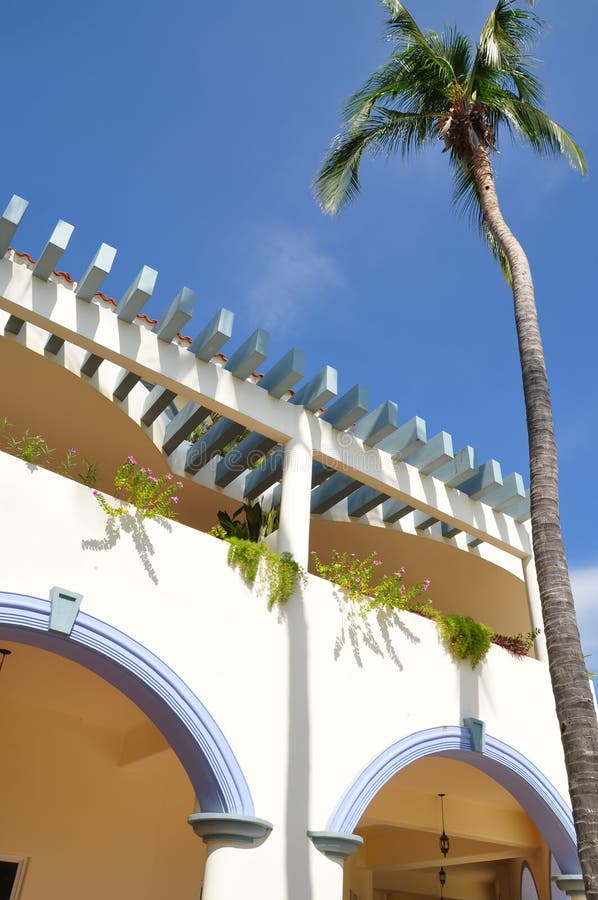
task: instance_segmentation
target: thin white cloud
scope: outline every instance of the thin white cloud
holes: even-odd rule
[[[308,310],[312,311],[325,298],[329,299],[331,291],[343,284],[342,273],[335,259],[323,248],[314,234],[307,230],[278,226],[271,228],[258,230],[253,236],[251,252],[248,299],[256,311],[256,316],[264,327],[276,330],[278,334],[296,326],[299,319]]]
[[[584,652],[591,654],[588,660],[588,668],[593,671],[598,671],[598,565],[591,565],[586,567],[575,568],[571,570],[571,580]]]

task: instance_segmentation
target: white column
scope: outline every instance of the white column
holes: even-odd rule
[[[264,880],[268,873],[260,871],[259,860],[255,859],[252,849],[265,841],[272,829],[272,825],[267,821],[247,816],[236,816],[227,814],[195,813],[187,819],[195,832],[207,845],[208,850],[205,864],[202,894],[202,900],[235,900],[235,898],[247,898],[247,900],[261,900],[269,895],[264,890]]]
[[[347,858],[360,848],[364,840],[359,835],[330,832],[307,831],[314,848],[310,856],[310,867],[312,886],[312,895],[311,900],[343,900],[344,863]]]
[[[530,556],[522,561],[522,565],[525,584],[532,627],[542,629],[535,641],[535,650],[537,658],[543,662],[547,662],[548,658],[544,631],[539,588],[538,585],[534,557]]]
[[[279,528],[277,549],[280,554],[286,552],[290,553],[298,564],[306,570],[308,565],[310,516],[312,456],[312,441],[307,417],[304,413],[298,420],[298,433],[287,442],[284,449],[284,466],[283,470]]]

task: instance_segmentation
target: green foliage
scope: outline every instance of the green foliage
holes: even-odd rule
[[[170,472],[159,477],[155,476],[152,469],[139,466],[134,457],[130,455],[116,472],[114,480],[115,495],[139,510],[144,518],[153,518],[157,516],[175,519],[176,507],[179,501],[178,492],[184,487],[182,482],[173,480],[173,476]],[[94,490],[94,495],[106,514],[113,517],[122,516],[128,512],[127,506],[112,506],[101,493]]]
[[[492,635],[492,643],[502,647],[514,655],[519,656],[526,656],[533,646],[535,639],[540,633],[540,629],[536,628],[525,634],[519,633],[513,636],[509,636],[496,633]]]
[[[238,568],[246,582],[251,586],[255,583],[261,563],[263,564],[262,572],[267,591],[269,609],[276,603],[285,604],[289,600],[293,593],[299,579],[304,579],[304,574],[300,566],[289,553],[278,554],[273,551],[264,543],[259,543],[232,536],[225,538],[229,544],[228,561],[231,566]]]
[[[496,151],[500,130],[519,138],[541,156],[563,155],[585,175],[586,165],[583,153],[568,133],[541,109],[543,88],[534,71],[535,62],[528,54],[544,25],[532,10],[518,8],[514,0],[499,0],[484,25],[477,43],[454,29],[422,31],[400,0],[381,0],[389,11],[388,38],[395,45],[390,57],[346,103],[342,132],[334,139],[315,180],[315,193],[323,211],[333,214],[354,198],[360,189],[359,170],[363,153],[406,156],[426,145],[444,143],[455,180],[455,203],[469,213],[510,279],[509,265],[484,221],[472,160],[480,146],[486,152]]]
[[[539,628],[524,635],[507,636],[494,633],[488,626],[478,623],[471,618],[457,615],[445,615],[431,604],[425,595],[431,582],[427,579],[409,587],[404,584],[405,567],[376,580],[375,573],[382,563],[375,551],[361,561],[354,553],[341,553],[333,549],[329,563],[322,562],[314,550],[311,555],[316,574],[338,585],[349,599],[360,603],[360,615],[364,616],[373,610],[384,609],[412,612],[435,622],[440,636],[455,660],[468,659],[474,669],[487,654],[491,643],[495,643],[517,656],[527,655],[539,633]]]
[[[493,631],[487,626],[475,621],[469,616],[465,617],[454,615],[443,615],[437,621],[437,627],[441,638],[447,647],[452,657],[456,660],[469,660],[472,668],[476,667],[486,655],[490,647]]]
[[[318,575],[337,584],[349,598],[361,602],[363,615],[375,608],[412,609],[421,595],[427,591],[430,583],[427,579],[410,587],[406,586],[403,581],[405,573],[404,568],[375,580],[375,573],[382,563],[375,551],[361,561],[354,553],[341,553],[333,549],[330,562],[325,564],[313,550],[311,554],[313,563]],[[424,606],[426,601],[419,601]]]
[[[20,438],[10,434],[6,436],[6,450],[13,455],[18,457],[29,463],[38,463],[45,467],[49,468],[49,463],[54,450],[50,448],[45,440],[42,436],[31,434],[27,429]],[[3,424],[5,428],[13,427],[5,420]]]
[[[254,504],[246,503],[234,512],[232,518],[225,510],[217,513],[219,524],[213,527],[209,533],[222,539],[232,537],[257,543],[261,541],[267,536],[277,530],[279,523],[279,512],[275,507],[265,512],[259,503]]]

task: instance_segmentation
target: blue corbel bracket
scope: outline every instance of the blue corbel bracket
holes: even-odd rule
[[[565,875],[555,876],[552,879],[559,890],[575,900],[585,900],[586,895],[584,881],[582,874],[563,874]]]
[[[466,729],[468,730],[471,737],[472,749],[477,752],[484,753],[485,749],[486,726],[484,721],[480,719],[471,717],[463,718],[463,723]]]
[[[316,849],[332,860],[344,861],[363,845],[363,838],[357,834],[322,831],[312,831],[308,830],[306,835],[310,838]]]
[[[50,589],[50,609],[49,630],[55,632],[61,633],[69,636],[71,633],[81,606],[83,595],[70,590],[55,586]]]
[[[239,844],[249,847],[259,846],[266,840],[273,828],[272,824],[265,820],[249,816],[239,816],[222,813],[207,813],[194,813],[188,817],[188,822],[196,833],[205,843],[214,842],[235,845]]]

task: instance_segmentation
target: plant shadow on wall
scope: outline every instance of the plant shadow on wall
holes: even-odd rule
[[[176,480],[170,472],[161,476],[154,475],[152,468],[140,466],[134,456],[129,456],[116,472],[114,480],[114,493],[117,503],[112,503],[102,494],[95,489],[93,493],[98,503],[107,516],[105,537],[101,539],[83,539],[82,544],[83,549],[98,550],[109,550],[115,546],[122,532],[130,535],[143,566],[153,583],[158,584],[158,577],[151,560],[155,552],[145,524],[145,519],[155,519],[157,523],[168,531],[173,531],[167,519],[176,518],[176,507],[179,502],[179,495],[184,483]]]
[[[399,668],[403,668],[394,646],[390,631],[391,626],[397,627],[411,642],[419,642],[399,616],[400,612],[413,613],[435,622],[439,639],[456,662],[468,660],[473,670],[483,661],[492,643],[502,647],[517,657],[527,656],[539,631],[535,629],[527,634],[508,636],[495,633],[490,627],[467,616],[442,613],[433,606],[426,595],[430,584],[429,579],[407,586],[404,581],[405,567],[376,579],[377,568],[382,564],[375,551],[361,561],[355,554],[332,552],[330,562],[324,563],[313,550],[312,559],[317,574],[337,585],[341,589],[335,593],[343,619],[343,624],[335,645],[335,660],[339,657],[348,639],[358,666],[362,666],[360,642],[376,655],[385,655],[368,618],[370,613],[375,613],[379,632],[387,655]]]

